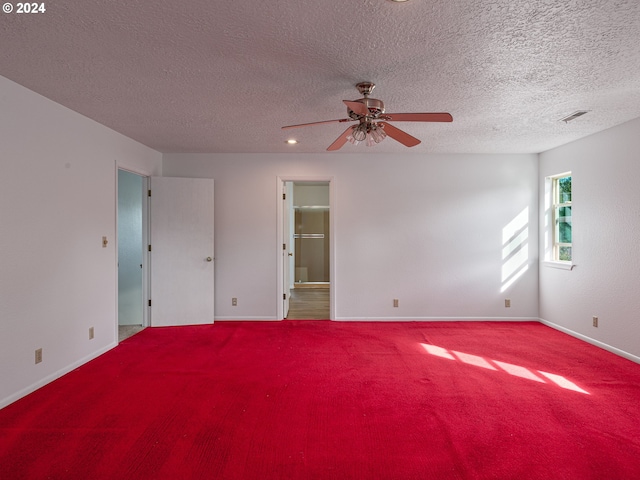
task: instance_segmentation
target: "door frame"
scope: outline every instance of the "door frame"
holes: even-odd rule
[[[282,186],[283,200],[283,254],[282,258],[283,270],[283,292],[289,293],[289,295],[283,295],[283,318],[288,318],[288,313],[290,309],[291,286],[293,281],[291,273],[293,269],[291,264],[295,265],[295,258],[293,254],[295,247],[293,240],[293,225],[292,216],[294,215],[293,204],[293,182],[283,182]],[[287,244],[285,249],[285,243]]]
[[[148,245],[149,235],[149,207],[148,196],[144,194],[149,190],[149,175],[122,166],[116,165],[115,179],[116,185],[116,203],[115,207],[116,211],[115,222],[115,235],[116,285],[116,319],[115,323],[116,333],[116,341],[118,338],[118,328],[119,324],[118,311],[119,305],[118,264],[119,260],[118,253],[118,240],[119,236],[118,225],[118,202],[119,196],[118,171],[122,170],[142,177],[142,193],[143,197],[142,208],[142,239],[143,255],[142,260],[143,264],[142,273],[143,313],[142,326],[147,328],[150,324],[150,314],[147,300],[150,296],[149,265],[149,256],[145,246]]]
[[[284,284],[283,259],[283,250],[282,245],[287,242],[284,238],[284,208],[282,194],[285,182],[329,182],[329,222],[330,228],[329,237],[330,249],[329,256],[330,284],[330,320],[335,320],[336,316],[335,310],[336,304],[335,297],[337,278],[335,264],[335,240],[336,236],[335,219],[335,207],[336,203],[335,186],[335,176],[301,176],[283,175],[276,178],[277,206],[277,223],[276,227],[277,235],[276,249],[277,255],[276,295],[277,303],[276,315],[278,320],[284,320],[284,314],[283,295],[285,292]]]

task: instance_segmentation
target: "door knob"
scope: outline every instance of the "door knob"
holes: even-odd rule
[[[213,260],[212,257],[207,257],[206,260],[207,262],[211,262]]]
[[[287,255],[292,257],[293,255],[293,253],[287,253],[289,254]]]

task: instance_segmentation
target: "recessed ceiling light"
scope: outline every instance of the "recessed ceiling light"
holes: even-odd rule
[[[292,145],[294,145],[298,143],[298,141],[294,139],[290,139],[286,140],[286,143]]]
[[[395,3],[400,3],[408,1],[409,0],[388,0]]]

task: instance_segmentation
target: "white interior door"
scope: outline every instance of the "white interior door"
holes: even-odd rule
[[[150,220],[151,326],[188,325],[214,323],[214,184],[212,179],[175,178],[171,177],[151,177]]]
[[[290,216],[292,201],[292,193],[291,182],[283,182],[282,186],[283,196],[283,237],[284,241],[283,246],[283,297],[283,318],[287,318],[289,309],[291,285],[290,273],[291,269],[290,265],[293,253],[293,246],[291,242],[291,225]]]

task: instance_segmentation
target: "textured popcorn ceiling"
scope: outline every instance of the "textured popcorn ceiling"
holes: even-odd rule
[[[0,74],[146,145],[163,152],[322,152],[346,127],[340,123],[283,131],[280,126],[346,117],[346,109],[340,100],[360,98],[354,84],[368,80],[377,84],[372,96],[384,101],[388,112],[451,112],[455,121],[450,124],[395,123],[424,142],[410,150],[389,138],[376,147],[346,145],[340,152],[466,152],[487,153],[540,152],[640,116],[640,0],[413,0],[402,4],[381,0],[242,0],[142,1],[120,0],[59,0],[46,2],[46,14],[0,14]],[[591,112],[567,124],[558,120],[581,108]],[[284,143],[289,136],[301,141],[294,148]]]

